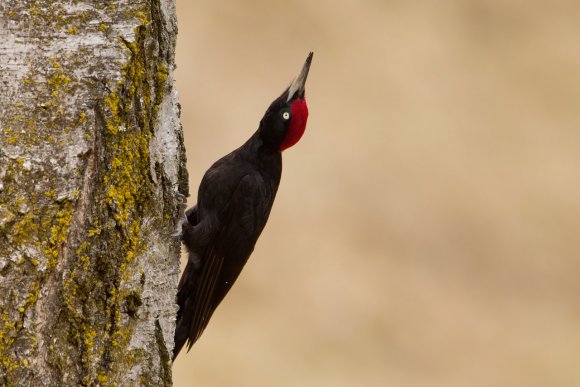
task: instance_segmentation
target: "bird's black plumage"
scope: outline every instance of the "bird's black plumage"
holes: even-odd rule
[[[189,349],[201,335],[216,308],[223,299],[237,278],[248,259],[268,219],[280,181],[282,169],[281,151],[297,142],[304,130],[308,113],[304,98],[304,88],[312,57],[310,53],[297,79],[270,105],[260,123],[258,130],[240,147],[213,164],[205,174],[199,187],[197,205],[186,212],[186,219],[183,223],[182,239],[189,252],[189,259],[178,286],[177,302],[179,306],[175,336],[174,360],[187,341]]]

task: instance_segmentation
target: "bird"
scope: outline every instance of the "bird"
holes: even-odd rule
[[[258,128],[243,145],[215,162],[205,173],[199,186],[196,205],[186,211],[182,225],[181,239],[188,252],[188,261],[179,281],[176,299],[179,307],[176,317],[175,343],[172,360],[175,359],[186,343],[188,351],[201,336],[214,312],[233,285],[253,251],[256,243],[268,220],[281,178],[282,168],[282,152],[296,144],[305,132],[308,116],[308,108],[305,98],[305,86],[313,56],[310,51],[299,74],[277,99],[271,103],[259,123]]]

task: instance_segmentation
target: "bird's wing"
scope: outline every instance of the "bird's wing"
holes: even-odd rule
[[[188,350],[200,336],[207,325],[215,309],[231,287],[252,251],[256,241],[266,222],[273,198],[268,197],[262,177],[258,174],[249,174],[244,176],[234,191],[224,211],[214,242],[208,248],[202,259],[199,277],[193,293],[193,313],[188,338]]]

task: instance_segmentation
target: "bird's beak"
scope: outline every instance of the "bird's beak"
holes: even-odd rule
[[[293,81],[288,90],[287,103],[293,99],[300,98],[304,98],[305,90],[305,85],[309,71],[313,56],[313,52],[310,52],[304,64],[300,73],[297,78]]]

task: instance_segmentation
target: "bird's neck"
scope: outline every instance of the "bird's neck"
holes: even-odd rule
[[[282,168],[282,156],[279,150],[265,143],[258,130],[241,146],[239,150],[247,160],[251,162],[261,173],[265,173],[274,179],[279,181]]]
[[[264,136],[262,130],[258,129],[246,142],[243,146],[247,151],[252,153],[262,158],[281,158],[281,152],[279,149],[279,145],[268,141]]]

